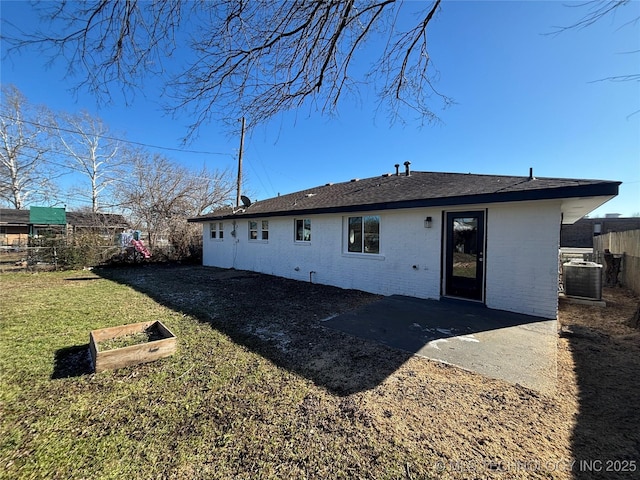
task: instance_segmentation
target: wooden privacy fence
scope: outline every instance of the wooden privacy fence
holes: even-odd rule
[[[618,279],[622,285],[632,290],[638,295],[640,295],[640,230],[632,230],[621,232],[612,232],[594,237],[594,250],[604,256],[604,252],[607,250],[616,257],[621,258],[620,272]]]

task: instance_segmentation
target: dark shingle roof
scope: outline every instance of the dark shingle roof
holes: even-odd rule
[[[68,225],[79,227],[88,227],[105,226],[119,228],[129,228],[129,225],[122,215],[114,214],[71,212],[66,212],[66,220]],[[5,225],[30,225],[30,210],[0,209],[0,224]]]
[[[446,206],[483,203],[608,195],[617,195],[620,182],[611,181],[550,178],[536,178],[509,176],[430,172],[412,172],[411,175],[388,175],[321,186],[252,203],[248,208],[223,208],[212,213],[189,219],[194,222],[228,218],[277,216],[301,214],[361,211],[434,206]]]
[[[29,210],[2,209],[0,209],[0,224],[5,225],[28,225],[30,217]]]
[[[123,216],[118,214],[96,213],[71,212],[67,212],[67,223],[76,227],[92,227],[101,226],[117,228],[129,228],[130,226]]]

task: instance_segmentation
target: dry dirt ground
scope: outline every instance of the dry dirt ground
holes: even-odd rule
[[[405,464],[407,478],[638,478],[640,466],[640,415],[637,410],[640,398],[640,331],[631,324],[639,299],[622,288],[605,289],[606,308],[561,302],[559,320],[561,331],[558,338],[558,385],[556,395],[546,395],[349,336],[323,327],[320,320],[378,299],[373,295],[246,272],[199,267],[177,268],[147,267],[136,269],[109,270],[100,274],[135,287],[167,305],[193,315],[228,335],[238,343],[290,371],[313,381],[324,392],[306,396],[299,407],[306,424],[327,432],[349,420],[354,428],[348,435],[384,438],[400,451],[409,452],[415,462]],[[377,461],[373,454],[369,460],[373,464]]]

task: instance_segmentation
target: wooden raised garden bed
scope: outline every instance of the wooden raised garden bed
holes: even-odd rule
[[[95,371],[97,373],[107,370],[149,362],[172,355],[176,349],[176,336],[159,321],[149,321],[90,331],[90,350]]]

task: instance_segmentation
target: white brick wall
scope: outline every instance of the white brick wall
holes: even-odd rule
[[[367,215],[376,214],[380,216],[380,255],[345,253],[343,233],[343,219],[361,214],[353,213],[346,215],[329,214],[306,216],[311,219],[312,241],[306,245],[294,241],[294,217],[269,217],[269,242],[248,241],[248,220],[242,219],[237,221],[237,236],[232,238],[232,221],[225,221],[223,241],[209,239],[209,224],[204,225],[204,265],[251,270],[309,282],[309,272],[314,271],[313,278],[314,283],[327,284],[387,295],[400,294],[424,298],[439,298],[440,252],[440,210],[416,209],[390,212],[366,212]],[[424,228],[425,216],[433,216],[432,228]]]
[[[313,282],[386,295],[398,294],[424,298],[439,298],[441,281],[442,209],[407,209],[365,213],[380,215],[380,255],[346,253],[343,223],[348,216],[358,216],[359,213],[311,215],[312,242],[305,244],[294,242],[294,217],[269,217],[269,241],[248,241],[248,219],[236,220],[236,237],[231,236],[233,221],[224,221],[224,237],[223,241],[210,239],[209,224],[204,224],[204,265],[255,271],[309,282],[311,270]],[[520,203],[489,205],[487,213],[486,286],[486,303],[488,307],[555,319],[557,311],[557,255],[560,215],[559,202]],[[432,228],[425,228],[424,221],[428,215],[433,219]],[[488,206],[466,206],[464,210],[480,210]]]
[[[493,205],[489,208],[487,217],[486,278],[486,303],[488,307],[548,318],[557,318],[558,258],[559,238],[561,215],[559,201],[540,201]]]

